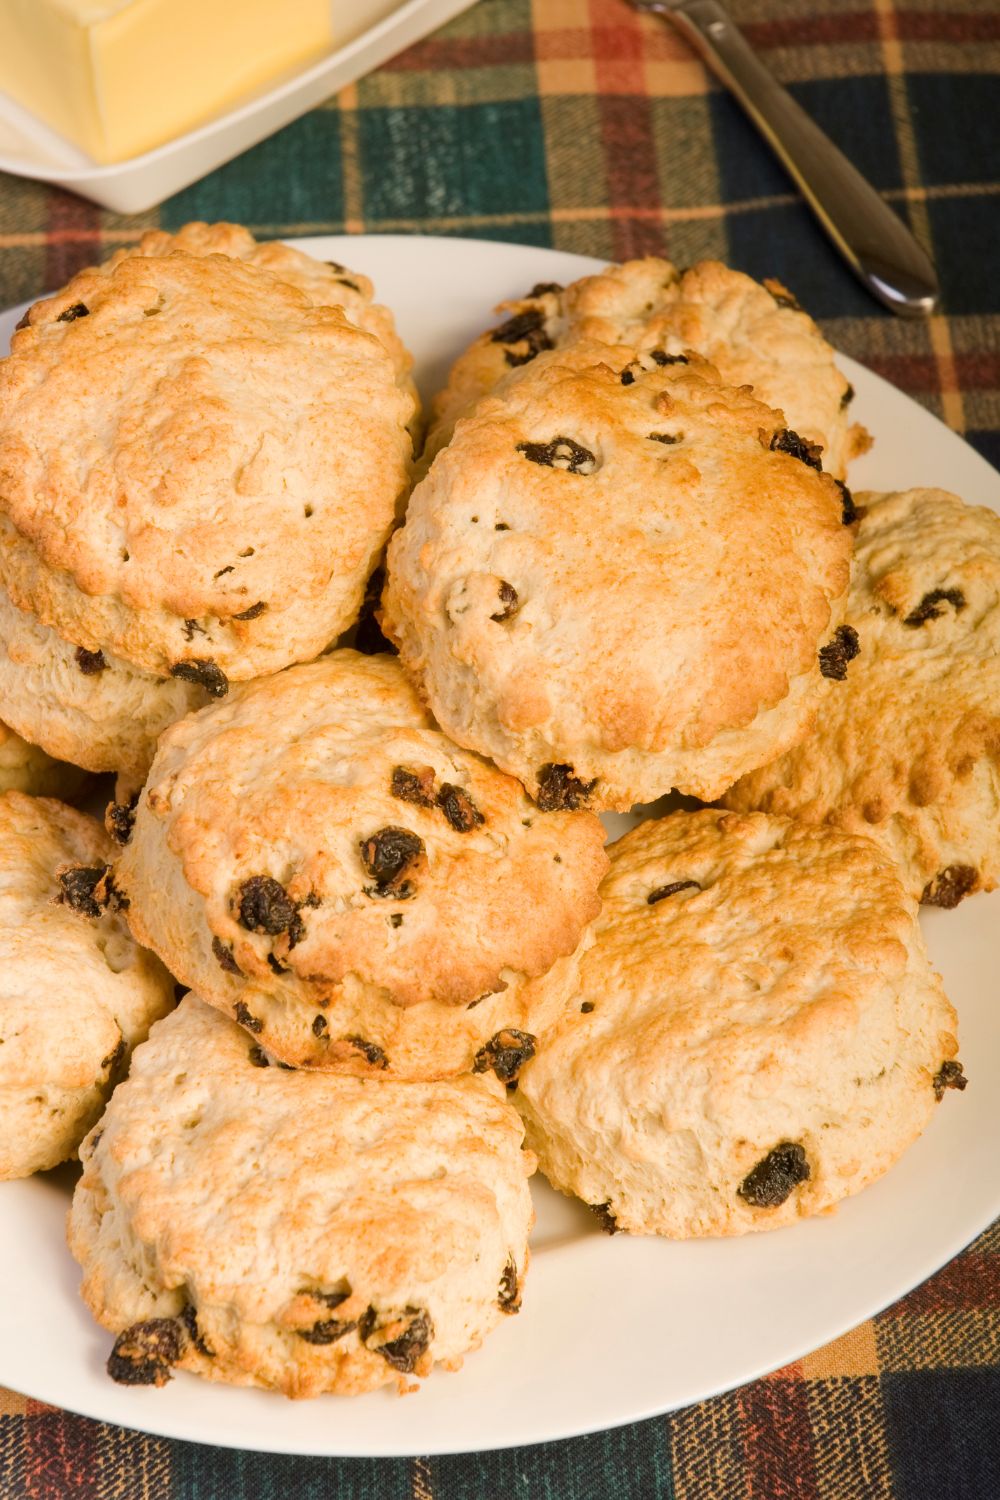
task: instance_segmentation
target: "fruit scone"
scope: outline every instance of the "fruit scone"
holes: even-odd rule
[[[738,782],[725,796],[726,805],[742,810],[757,808],[880,837],[899,861],[907,889],[926,903],[952,908],[971,891],[993,889],[1000,879],[1000,516],[991,510],[966,504],[956,496],[934,488],[859,497],[860,525],[846,622],[862,634],[865,648],[839,695],[831,696],[811,737],[778,759]]]
[[[751,385],[757,399],[783,412],[786,426],[817,451],[825,470],[843,481],[849,462],[871,445],[864,428],[851,420],[852,387],[835,365],[833,349],[789,291],[777,281],[759,282],[716,261],[704,261],[682,272],[661,258],[650,257],[610,266],[565,288],[542,282],[526,296],[500,305],[505,321],[476,340],[454,363],[447,386],[434,403],[425,462],[450,440],[456,421],[513,369],[523,366],[542,352],[586,339],[678,354],[693,351],[709,359],[731,386]]]
[[[81,271],[62,292],[34,306],[0,366],[0,701],[13,728],[54,755],[93,770],[117,770],[141,780],[163,725],[243,681],[316,656],[355,621],[369,577],[402,507],[410,478],[412,398],[400,384],[398,365],[377,337],[249,260],[174,251],[164,256],[123,256],[112,268]]]
[[[707,800],[799,740],[860,647],[856,633],[837,624],[849,582],[853,508],[776,411],[722,382],[713,367],[697,357],[580,343],[540,356],[479,404],[412,494],[405,521],[390,543],[381,622],[445,733],[520,778],[542,807],[628,808],[676,788]]]
[[[410,373],[414,360],[398,335],[392,313],[386,306],[373,302],[374,288],[369,278],[336,262],[321,261],[301,250],[278,241],[258,242],[244,226],[228,222],[207,223],[193,220],[174,232],[158,229],[146,231],[136,245],[117,251],[100,269],[110,272],[122,259],[133,256],[160,258],[176,251],[196,256],[221,254],[250,264],[303,291],[314,306],[338,306],[350,323],[375,336],[391,355],[400,383],[414,400],[415,414],[419,399]]]
[[[590,1204],[607,1228],[684,1238],[771,1229],[829,1209],[883,1174],[922,1131],[946,1090],[967,1085],[956,1055],[956,1016],[927,957],[917,920],[917,903],[905,891],[890,855],[869,839],[776,817],[705,810],[645,822],[613,846],[592,947],[582,956],[576,992],[537,1056],[522,1069],[516,1099],[541,1168],[555,1187]]]
[[[607,865],[600,820],[586,812],[541,812],[515,780],[451,742],[435,727],[395,659],[343,650],[243,687],[165,731],[138,806],[113,809],[113,828],[125,844],[113,878],[128,900],[131,929],[195,992],[244,1026],[244,1048],[259,1060],[381,1077],[438,1078],[474,1069],[513,1081],[561,987],[570,982],[581,933],[600,908],[596,890]],[[535,1004],[534,980],[552,968],[543,1008]]]
[[[99,1116],[114,1085],[127,1069],[130,1050],[174,1004],[174,983],[156,958],[135,944],[117,908],[119,902],[105,870],[112,843],[97,821],[54,800],[8,791],[0,795],[0,1179],[23,1177],[52,1167],[76,1154],[79,1144]]]
[[[83,1269],[82,1296],[99,1323],[116,1335],[107,1370],[120,1383],[163,1385],[175,1367],[227,1383],[278,1390],[291,1397],[360,1393],[390,1382],[403,1391],[437,1364],[451,1370],[520,1304],[533,1213],[528,1183],[535,1159],[522,1147],[523,1127],[497,1079],[468,1076],[450,1081],[400,1083],[252,1065],[241,1028],[189,995],[135,1054],[130,1074],[81,1150],[84,1168],[70,1211],[69,1242]]]
[[[15,790],[35,795],[73,798],[87,783],[86,774],[78,768],[53,759],[44,751],[26,741],[5,724],[0,721],[0,792]]]

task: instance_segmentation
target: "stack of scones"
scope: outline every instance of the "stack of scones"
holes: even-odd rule
[[[453,1368],[522,1303],[536,1166],[612,1231],[694,1238],[771,1229],[829,1209],[888,1170],[963,1075],[956,1020],[919,934],[919,902],[948,907],[1000,880],[1000,517],[936,489],[852,496],[847,467],[869,445],[829,346],[787,289],[707,262],[683,272],[652,257],[562,286],[539,284],[458,359],[422,430],[408,354],[365,277],[226,225],[190,224],[174,236],[156,231],[31,308],[0,367],[0,1174],[21,1177],[80,1155],[69,1233],[87,1306],[113,1338],[107,1371],[119,1383],[162,1385],[175,1369],[298,1397],[364,1391]],[[600,814],[654,802],[677,790],[689,809],[651,816],[607,848]],[[105,826],[71,806],[89,772],[116,773]]]

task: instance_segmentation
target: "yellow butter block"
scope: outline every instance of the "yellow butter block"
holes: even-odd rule
[[[0,0],[0,88],[98,162],[120,161],[142,153],[220,113],[282,73],[314,59],[332,47],[331,0]]]

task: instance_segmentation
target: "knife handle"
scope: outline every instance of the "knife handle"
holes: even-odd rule
[[[887,307],[901,316],[927,316],[934,310],[939,290],[932,262],[901,220],[760,61],[719,0],[690,0],[679,8],[656,6],[657,11],[670,19],[741,104],[797,184],[825,230],[862,282]]]

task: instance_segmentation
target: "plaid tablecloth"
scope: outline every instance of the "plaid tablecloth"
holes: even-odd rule
[[[173,227],[193,217],[241,219],[264,237],[331,232],[420,231],[520,241],[612,258],[663,251],[681,263],[716,255],[757,276],[776,275],[821,319],[833,343],[907,390],[1000,465],[1000,9],[990,0],[734,0],[731,11],[783,81],[910,223],[935,256],[943,287],[943,311],[928,322],[902,322],[879,310],[838,260],[765,147],[676,36],[656,19],[637,19],[621,0],[481,0],[468,14],[290,127],[145,216],[125,220],[66,194],[0,176],[0,304],[29,298],[156,223]],[[673,1415],[580,1440],[494,1454],[377,1462],[298,1459],[242,1454],[153,1438],[92,1423],[0,1390],[0,1495],[18,1500],[342,1500],[827,1500],[1000,1500],[1000,1223],[936,1277],[873,1321],[765,1380]]]

